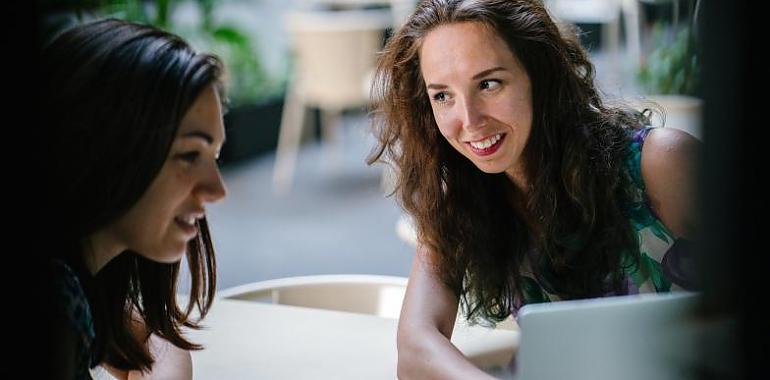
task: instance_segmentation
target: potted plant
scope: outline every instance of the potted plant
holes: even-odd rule
[[[694,96],[699,73],[698,56],[696,52],[695,41],[692,29],[687,25],[677,32],[673,38],[669,39],[665,24],[656,23],[653,29],[653,37],[656,47],[642,63],[638,74],[640,82],[648,93],[667,94],[678,94]]]
[[[276,149],[286,84],[286,77],[282,75],[277,78],[271,77],[264,69],[259,59],[259,55],[249,35],[234,25],[214,22],[215,0],[198,0],[201,16],[200,24],[190,27],[179,27],[175,31],[200,50],[211,52],[219,56],[226,63],[229,106],[224,118],[227,131],[227,141],[221,153],[221,161],[224,166],[231,166],[243,160]]]
[[[260,61],[260,56],[250,35],[235,25],[214,21],[218,0],[197,0],[191,3],[197,6],[200,17],[192,23],[174,22],[172,15],[174,8],[180,2],[172,0],[158,0],[150,4],[140,0],[101,0],[61,1],[51,0],[42,7],[49,21],[44,34],[50,34],[69,24],[100,17],[114,17],[152,25],[179,35],[185,39],[197,50],[214,53],[222,59],[226,68],[226,84],[228,91],[228,104],[225,116],[225,123],[227,131],[227,141],[221,154],[223,164],[229,165],[249,157],[274,149],[276,145],[286,82],[285,77],[273,78],[265,71]]]
[[[700,68],[695,29],[698,0],[695,1],[688,17],[689,22],[682,25],[676,22],[671,23],[657,22],[653,26],[650,40],[653,48],[640,64],[637,78],[648,99],[654,102],[662,108],[666,126],[682,129],[697,137],[701,137],[700,129],[701,123],[702,100],[697,97],[700,74]]]

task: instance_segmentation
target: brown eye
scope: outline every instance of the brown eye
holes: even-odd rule
[[[194,152],[188,152],[178,155],[179,158],[189,163],[195,163],[198,159],[200,155],[200,153],[196,151],[192,151]]]
[[[487,79],[480,82],[480,88],[483,90],[488,90],[486,89],[493,90],[499,88],[501,85],[501,81],[494,79]]]
[[[432,97],[434,101],[438,102],[442,102],[446,101],[447,96],[445,92],[439,92],[435,94]]]

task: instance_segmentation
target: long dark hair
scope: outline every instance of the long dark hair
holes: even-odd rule
[[[638,243],[622,207],[628,183],[621,171],[629,140],[627,129],[638,129],[646,118],[637,112],[605,106],[594,84],[594,68],[574,34],[562,33],[538,0],[427,0],[421,2],[402,28],[392,36],[381,55],[373,87],[374,112],[379,143],[369,158],[370,164],[380,159],[393,164],[398,173],[397,192],[401,206],[415,218],[420,242],[434,253],[436,271],[461,300],[469,319],[480,316],[490,320],[501,320],[509,315],[514,297],[522,294],[521,267],[529,262],[539,282],[563,298],[584,298],[623,288],[623,257],[638,257]],[[527,71],[532,84],[533,126],[523,157],[531,188],[519,189],[503,174],[485,174],[450,146],[438,131],[420,71],[419,52],[424,37],[437,26],[460,22],[477,22],[491,28],[502,38]]]
[[[41,53],[42,73],[42,108],[51,175],[49,184],[52,215],[64,221],[53,230],[58,244],[49,254],[68,263],[78,275],[91,307],[96,335],[93,347],[92,365],[105,362],[119,369],[149,369],[154,361],[143,341],[132,334],[132,317],[139,314],[148,330],[187,350],[202,348],[182,337],[181,326],[198,328],[197,322],[189,317],[196,306],[201,317],[205,316],[213,301],[216,277],[216,262],[206,219],[198,221],[199,234],[187,246],[186,257],[191,277],[190,299],[184,311],[177,303],[176,294],[180,263],[169,264],[154,262],[130,251],[122,252],[93,277],[84,265],[82,240],[124,215],[140,198],[161,170],[183,117],[199,94],[212,83],[221,91],[222,64],[215,56],[196,52],[179,37],[151,27],[113,19],[106,19],[76,26],[66,30],[45,45]]]

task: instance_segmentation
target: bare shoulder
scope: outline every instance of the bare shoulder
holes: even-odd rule
[[[643,178],[648,187],[654,186],[663,180],[690,174],[696,169],[701,142],[694,137],[683,131],[672,128],[654,128],[646,138],[642,151],[641,166]]]
[[[656,128],[650,132],[646,139],[642,150],[641,165],[642,176],[646,186],[646,193],[653,209],[667,227],[677,236],[693,238],[697,229],[697,219],[695,209],[697,195],[696,190],[698,159],[701,144],[699,140],[684,131],[672,128]]]
[[[695,154],[700,147],[701,143],[698,139],[686,132],[675,128],[653,128],[645,140],[643,153],[650,151],[651,152],[661,153],[665,152],[674,153],[686,153]],[[647,158],[653,158],[656,156],[651,156]]]

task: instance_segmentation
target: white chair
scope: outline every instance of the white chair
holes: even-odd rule
[[[545,0],[544,4],[553,17],[563,22],[576,23],[599,24],[603,26],[602,33],[602,48],[612,51],[616,51],[619,45],[620,39],[620,30],[619,26],[621,13],[621,4],[623,0]]]
[[[407,278],[390,276],[344,274],[346,275],[319,275],[292,277],[256,282],[229,288],[218,292],[218,297],[230,299],[273,303],[278,304],[349,312],[373,315],[388,318],[398,318],[403,300],[407,282]]]
[[[620,27],[621,13],[628,19],[625,24],[626,46],[630,55],[638,61],[639,53],[638,20],[638,0],[545,0],[544,4],[549,12],[557,21],[567,23],[599,24],[601,28],[601,50],[608,53],[610,64],[611,75],[616,81],[620,76],[620,66],[619,62],[621,34]]]
[[[285,20],[293,56],[293,68],[282,117],[273,175],[274,191],[279,194],[284,193],[290,189],[305,120],[305,115],[307,107],[317,107],[321,113],[322,134],[325,143],[336,142],[341,112],[347,109],[359,109],[363,111],[368,103],[372,77],[376,63],[376,54],[382,48],[384,31],[392,24],[392,14],[387,10],[345,10],[341,11],[300,11],[289,13]]]

